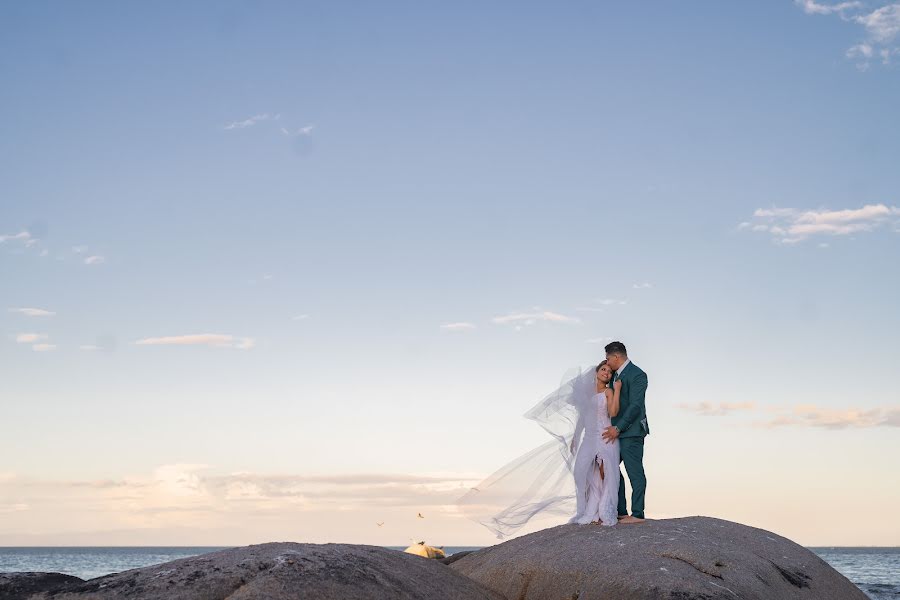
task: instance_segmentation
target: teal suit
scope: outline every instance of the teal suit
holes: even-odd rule
[[[630,361],[618,376],[614,374],[613,381],[622,381],[619,413],[611,419],[611,424],[619,429],[620,455],[632,486],[632,515],[639,518],[644,518],[644,504],[646,488],[646,479],[642,463],[645,436],[649,434],[649,426],[646,413],[645,396],[648,385],[647,374]],[[627,515],[627,508],[624,478],[620,474],[618,515]]]

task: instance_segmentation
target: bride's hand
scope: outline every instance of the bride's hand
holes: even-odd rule
[[[613,389],[616,391],[620,391],[622,386],[622,380],[618,380],[613,383]]]

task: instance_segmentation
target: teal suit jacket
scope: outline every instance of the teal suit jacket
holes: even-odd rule
[[[613,382],[618,380],[622,381],[622,388],[620,394],[620,406],[618,414],[611,419],[611,423],[619,429],[619,438],[645,436],[649,434],[649,426],[646,413],[645,396],[648,385],[648,379],[646,373],[630,361],[618,378],[614,377]]]

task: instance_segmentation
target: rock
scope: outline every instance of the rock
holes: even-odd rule
[[[563,525],[527,535],[471,553],[450,565],[449,569],[467,576],[511,600],[575,599],[586,600],[614,598],[618,600],[773,600],[792,599],[841,600],[866,600],[865,594],[811,551],[771,532],[713,518],[691,517],[608,527],[596,525]]]
[[[426,545],[423,541],[410,546],[404,550],[404,552],[427,558],[438,559],[442,559],[446,557],[443,549]]]
[[[23,597],[29,600],[100,600],[127,598],[131,600],[302,600],[321,599],[384,600],[402,598],[408,600],[503,600],[498,596],[434,560],[423,560],[416,556],[376,546],[337,544],[268,543],[219,551],[101,577],[75,584],[62,593],[48,592]]]
[[[474,551],[462,551],[450,555],[449,557],[438,559],[444,564],[451,564],[456,561],[473,552]]]
[[[56,591],[84,581],[77,577],[60,573],[20,572],[0,573],[0,600],[22,600],[38,592],[45,591]]]

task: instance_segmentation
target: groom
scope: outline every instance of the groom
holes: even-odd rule
[[[619,438],[620,446],[620,455],[632,486],[632,516],[628,516],[627,509],[624,477],[620,476],[618,495],[618,514],[620,523],[638,523],[644,520],[644,502],[646,487],[646,479],[642,463],[644,446],[644,437],[649,434],[645,403],[645,395],[648,384],[647,374],[629,360],[625,345],[616,341],[605,346],[607,365],[615,371],[610,385],[617,381],[622,381],[619,413],[611,419],[612,425],[604,430],[602,437],[607,443]]]

